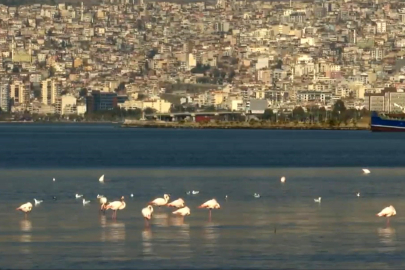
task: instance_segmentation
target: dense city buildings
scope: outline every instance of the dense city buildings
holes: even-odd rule
[[[123,0],[105,0],[94,6],[83,3],[37,4],[14,6],[0,5],[0,106],[3,111],[15,112],[24,111],[40,114],[81,115],[95,111],[112,110],[117,107],[128,110],[147,109],[162,113],[175,112],[180,107],[196,111],[204,109],[236,111],[258,113],[268,109],[288,112],[299,106],[324,108],[329,111],[337,100],[342,100],[347,108],[374,110],[388,112],[401,112],[405,106],[405,37],[402,33],[405,26],[405,3],[394,1],[289,1],[277,2],[220,0],[212,4],[206,2],[178,3]]]

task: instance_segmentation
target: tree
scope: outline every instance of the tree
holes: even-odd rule
[[[283,60],[278,60],[276,65],[275,68],[278,69],[282,69],[283,62],[281,61]]]
[[[334,119],[338,120],[338,124],[339,123],[342,121],[343,115],[346,110],[346,108],[343,101],[341,100],[337,100],[333,107],[333,109],[332,114]]]
[[[144,113],[147,114],[153,114],[157,111],[154,109],[149,107],[145,109],[144,108]]]
[[[119,92],[125,90],[125,86],[126,86],[125,82],[121,82],[118,86],[116,90],[116,92]]]
[[[87,96],[88,90],[86,88],[82,88],[79,92],[79,96],[82,97],[83,97]]]
[[[262,119],[266,120],[270,120],[274,117],[272,116],[274,115],[272,110],[270,109],[266,109],[263,114]]]
[[[156,54],[158,53],[158,49],[154,48],[148,52],[147,56],[149,59],[153,59]]]
[[[305,120],[306,114],[306,113],[302,107],[300,106],[296,107],[295,107],[293,111],[293,118],[299,120],[303,121],[304,118]]]
[[[146,95],[144,94],[138,94],[138,98],[136,99],[140,100],[144,100],[146,97]]]

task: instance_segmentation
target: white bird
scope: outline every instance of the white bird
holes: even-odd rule
[[[198,207],[199,208],[204,208],[209,209],[209,217],[211,220],[211,210],[214,209],[220,209],[220,205],[219,204],[216,200],[217,199],[212,199],[208,201],[207,201]]]
[[[54,177],[53,179],[54,183],[56,180]]]
[[[111,209],[113,210],[112,218],[116,218],[117,209],[118,210],[123,210],[126,206],[126,204],[124,200],[124,196],[122,196],[120,200],[121,201],[115,201],[108,204],[105,208],[106,210]]]
[[[359,196],[360,198],[360,192],[359,192],[356,194],[358,198]]]
[[[130,196],[133,197],[134,197],[133,193],[132,192]]]
[[[281,183],[285,183],[286,179],[284,176],[280,178],[282,179],[281,180],[280,179]]]
[[[193,189],[192,194],[195,195],[199,194],[199,191],[194,191]]]
[[[44,201],[42,200],[37,200],[34,198],[35,205],[38,205]]]
[[[86,205],[90,203],[90,200],[86,201],[83,197],[83,205]]]
[[[158,198],[148,203],[151,205],[158,206],[160,206],[158,207],[163,206],[167,204],[170,198],[171,197],[167,194],[164,194],[163,198]]]
[[[184,207],[184,203],[185,203],[183,199],[182,198],[178,198],[180,199],[175,200],[170,203],[167,204],[168,208],[169,207],[181,208]]]
[[[261,197],[260,194],[256,193],[254,193],[254,197],[256,198],[260,198]]]
[[[228,195],[226,195],[225,197],[226,201],[228,199]]]
[[[189,195],[191,194],[191,191],[187,191],[186,194]]]
[[[104,182],[104,175],[103,175],[99,178],[99,182]]]
[[[105,211],[105,207],[107,202],[107,198],[103,196],[101,197],[99,197],[99,202],[101,206],[100,209],[100,211]]]
[[[103,195],[99,195],[98,193],[97,198],[98,199],[99,199],[105,196]]]
[[[83,195],[77,194],[75,194],[76,199],[77,198],[79,198],[83,197]]]
[[[370,174],[371,173],[369,169],[364,169],[366,168],[362,169],[364,174]]]
[[[145,220],[147,227],[149,224],[149,222],[147,222],[151,219],[153,212],[153,207],[150,205],[146,206],[148,207],[143,208],[141,212]]]
[[[190,215],[190,208],[186,206],[186,207],[181,208],[171,213],[173,214],[183,216]]]
[[[389,217],[394,216],[396,215],[396,211],[394,207],[391,205],[385,208],[380,212],[377,214],[376,215],[380,217],[387,217],[387,226],[389,223]]]
[[[33,207],[31,203],[29,202],[26,203],[21,205],[20,207],[16,208],[16,210],[21,211],[25,213],[25,217],[27,217],[27,214],[32,211],[32,207]]]
[[[321,203],[321,197],[317,198],[319,199],[314,199],[314,202]]]

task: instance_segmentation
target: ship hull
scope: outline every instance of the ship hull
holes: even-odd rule
[[[400,114],[392,115],[388,115],[388,117],[381,117],[378,113],[374,112],[373,112],[371,116],[371,121],[370,125],[371,127],[371,131],[376,132],[405,132],[405,115],[398,115]]]
[[[384,126],[371,126],[371,131],[376,132],[405,132],[405,129],[403,128],[392,127]]]

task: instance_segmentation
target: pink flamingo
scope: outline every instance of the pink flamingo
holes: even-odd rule
[[[190,208],[186,206],[186,207],[181,208],[171,213],[176,215],[183,216],[190,215]]]
[[[146,223],[146,226],[149,226],[149,220],[151,219],[153,212],[153,207],[150,205],[148,205],[148,206],[142,209],[142,211],[141,211]]]
[[[180,199],[175,200],[170,203],[167,204],[168,208],[169,207],[181,208],[184,207],[184,203],[185,203],[183,199],[182,198],[178,198]]]
[[[208,201],[199,206],[198,208],[205,208],[209,209],[209,218],[211,221],[211,210],[214,209],[220,209],[220,205],[219,204],[216,200],[217,199],[212,199]]]
[[[27,214],[32,211],[32,207],[33,207],[31,203],[29,202],[26,203],[21,205],[20,207],[16,208],[17,211],[21,211],[25,213],[25,218],[27,218]]]
[[[118,210],[123,210],[126,206],[126,204],[124,200],[124,196],[122,196],[120,200],[121,201],[115,201],[110,203],[105,206],[105,210],[112,209],[113,211],[112,218],[116,218],[117,209]]]
[[[167,204],[170,198],[171,197],[167,194],[164,194],[164,198],[158,198],[148,203],[151,205],[155,206],[159,206],[159,207],[163,206]]]
[[[377,214],[376,215],[380,217],[387,217],[387,225],[389,225],[389,217],[394,216],[396,215],[396,211],[394,207],[391,204],[390,206],[385,208],[380,212]]]

